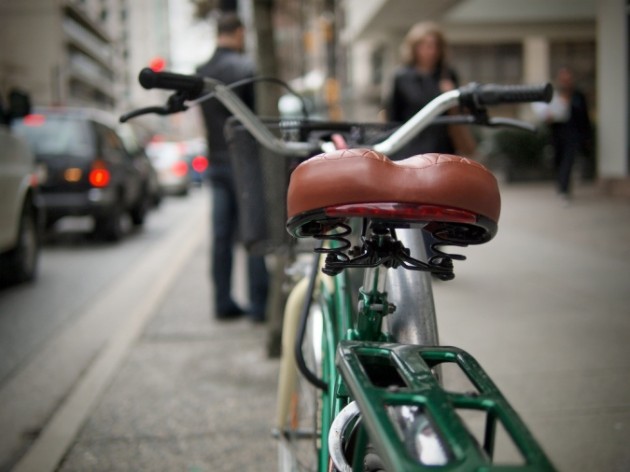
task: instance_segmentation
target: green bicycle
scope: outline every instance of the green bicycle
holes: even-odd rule
[[[326,151],[301,163],[292,173],[287,196],[288,230],[294,237],[320,240],[310,269],[291,291],[285,308],[276,428],[280,470],[347,471],[514,471],[553,470],[553,466],[515,411],[474,358],[459,348],[440,346],[431,287],[431,275],[445,281],[454,278],[454,261],[465,257],[445,252],[444,246],[460,247],[488,242],[496,235],[500,209],[500,195],[495,177],[479,163],[458,156],[429,154],[393,162],[386,156],[402,148],[414,135],[436,121],[530,128],[520,121],[488,117],[486,106],[510,102],[550,101],[551,87],[471,85],[440,95],[399,128],[377,143],[363,142],[351,125],[346,134],[336,126],[327,139],[280,140],[224,85],[208,79],[143,70],[139,79],[144,88],[162,88],[176,91],[165,107],[138,110],[123,118],[149,112],[172,113],[209,98],[218,98],[243,124],[257,141],[278,155],[305,158]],[[503,437],[513,446],[515,458],[505,463],[496,450]],[[472,112],[465,117],[441,115],[458,104]],[[453,372],[458,373],[465,387],[448,385]]]

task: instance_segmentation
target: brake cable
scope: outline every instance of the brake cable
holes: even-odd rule
[[[314,373],[309,368],[306,364],[302,348],[304,342],[309,314],[315,289],[316,282],[319,269],[320,259],[321,253],[315,251],[314,256],[312,270],[309,276],[309,282],[306,293],[306,299],[301,311],[299,327],[294,349],[294,353],[298,369],[308,382],[317,388],[327,392],[328,384],[321,379]]]

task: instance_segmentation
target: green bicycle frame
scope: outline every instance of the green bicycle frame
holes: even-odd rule
[[[360,289],[358,308],[355,313],[356,300],[352,300],[347,272],[335,276],[332,292],[329,284],[321,283],[321,297],[323,317],[322,356],[322,375],[329,388],[321,395],[319,438],[319,472],[331,471],[328,436],[333,420],[350,401],[357,401],[361,414],[352,461],[354,472],[363,471],[363,459],[369,441],[389,471],[422,471],[433,470],[456,471],[550,471],[555,469],[516,413],[477,362],[467,353],[457,348],[404,345],[398,344],[382,331],[382,320],[391,310],[383,284],[386,270],[377,268],[365,278],[368,290]],[[448,458],[444,465],[425,465],[412,456],[387,408],[403,405],[418,407],[430,421],[438,435]],[[456,363],[478,391],[474,394],[447,392],[435,375],[436,367],[444,363]],[[492,463],[498,427],[500,423],[523,458],[522,463],[505,465]],[[486,421],[483,440],[477,441],[468,430],[458,412],[463,410],[473,410],[486,413]],[[393,385],[384,385],[378,378],[384,375],[389,380],[396,379]]]
[[[322,352],[322,377],[327,381],[328,389],[322,393],[321,402],[321,414],[319,432],[319,471],[324,472],[328,470],[329,457],[328,444],[328,434],[333,420],[346,404],[343,398],[336,395],[336,386],[339,382],[336,365],[336,351],[340,341],[345,338],[349,329],[352,325],[353,315],[353,302],[351,298],[347,273],[344,272],[334,277],[334,288],[331,293],[326,283],[322,283],[321,289],[323,321]]]

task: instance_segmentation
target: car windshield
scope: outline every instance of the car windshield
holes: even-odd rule
[[[90,157],[92,146],[91,136],[86,122],[78,118],[69,116],[51,114],[47,115],[41,114],[32,114],[14,123],[14,129],[15,133],[25,138],[35,155],[52,157],[59,156]]]

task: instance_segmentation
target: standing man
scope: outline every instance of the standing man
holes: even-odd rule
[[[225,320],[238,318],[245,314],[245,310],[236,304],[232,297],[231,284],[233,261],[233,248],[237,230],[238,212],[234,181],[230,163],[228,146],[223,132],[226,120],[232,115],[218,100],[210,100],[201,104],[207,135],[210,164],[208,173],[211,185],[213,214],[212,221],[211,277],[214,289],[215,309],[215,317],[220,320]],[[217,21],[217,48],[208,62],[198,67],[197,71],[199,75],[216,79],[226,84],[254,77],[254,64],[243,55],[245,36],[244,25],[235,13],[225,13]],[[249,256],[248,257],[248,286],[251,305],[248,314],[255,323],[264,321],[268,284],[268,276],[263,256]],[[254,110],[254,85],[252,83],[234,89],[245,104]]]
[[[558,69],[555,79],[555,90],[553,100],[548,104],[536,104],[534,108],[538,115],[550,125],[551,135],[555,156],[555,168],[557,188],[560,195],[567,203],[571,196],[571,176],[576,157],[581,151],[588,155],[592,148],[591,144],[592,129],[585,95],[576,88],[573,73],[570,68],[563,66]]]

